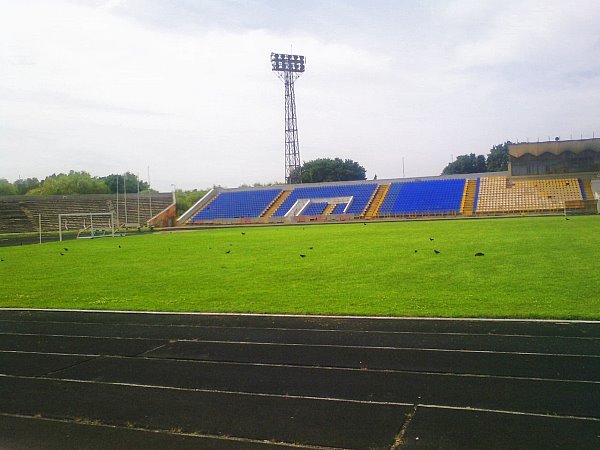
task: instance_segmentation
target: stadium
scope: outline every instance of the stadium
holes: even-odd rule
[[[344,222],[360,220],[395,220],[449,218],[478,218],[503,216],[597,214],[600,183],[597,170],[600,164],[600,138],[584,140],[513,144],[509,145],[509,170],[505,172],[367,181],[295,184],[258,188],[212,189],[180,217],[176,217],[174,196],[170,194],[132,194],[129,199],[112,195],[43,196],[0,196],[0,233],[55,231],[61,230],[59,215],[72,214],[63,225],[64,230],[85,228],[86,218],[89,228],[89,214],[109,213],[117,228],[158,227],[188,227],[196,225],[231,225]],[[97,217],[97,228],[108,228],[107,217]]]
[[[305,449],[500,448],[597,448],[599,391],[598,260],[598,141],[594,140],[510,145],[508,172],[212,190],[178,218],[172,193],[139,195],[7,196],[0,198],[0,232],[9,243],[44,242],[0,248],[0,443],[6,448],[110,448]],[[71,241],[56,242],[57,234]]]
[[[514,144],[509,146],[509,169],[508,173],[477,174],[409,179],[380,180],[349,183],[338,182],[305,186],[297,185],[259,189],[212,190],[177,220],[180,225],[207,224],[232,224],[341,221],[369,219],[453,217],[476,217],[502,215],[587,213],[598,213],[599,179],[592,181],[600,165],[600,138],[582,141],[569,141],[528,144]]]
[[[443,0],[439,1],[109,0],[2,0],[0,8],[0,449],[99,450],[482,450],[600,449],[600,145],[597,106],[600,101],[599,2]]]
[[[176,193],[139,193],[49,196],[0,196],[0,354],[0,448],[48,448],[307,449],[318,450],[367,449],[598,448],[600,433],[599,249],[600,138],[509,144],[507,172],[299,184],[296,115],[288,109],[294,77],[304,70],[304,56],[271,54],[273,68],[292,68],[281,76],[286,85],[286,184],[252,188],[214,188],[178,217]]]

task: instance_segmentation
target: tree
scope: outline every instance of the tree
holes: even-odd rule
[[[476,155],[472,153],[468,155],[459,155],[456,160],[448,164],[443,170],[442,175],[476,173],[487,172],[485,156],[481,155]]]
[[[186,211],[205,195],[209,190],[198,190],[194,189],[193,191],[176,190],[176,206],[177,214],[180,215]]]
[[[472,153],[468,155],[459,155],[456,160],[448,164],[443,170],[442,175],[475,173],[490,172],[504,171],[508,170],[508,145],[512,142],[508,141],[503,144],[494,145],[486,157],[482,155],[476,155]]]
[[[332,159],[328,158],[322,158],[303,163],[301,167],[301,177],[303,183],[362,180],[366,180],[366,169],[356,162],[352,160],[348,159],[343,160],[339,158]]]
[[[504,171],[508,170],[508,163],[509,159],[508,152],[508,145],[512,142],[508,141],[503,144],[495,145],[493,147],[490,151],[487,156],[486,164],[488,172],[493,172]]]
[[[247,184],[245,183],[238,186],[240,188],[262,187],[277,186],[284,184],[280,181],[273,181],[271,182],[255,182],[252,184]]]
[[[17,194],[17,190],[14,185],[7,180],[3,178],[0,178],[0,195],[13,195]]]
[[[113,174],[100,178],[107,186],[110,193],[116,193],[118,188],[119,193],[124,193],[124,184],[127,193],[138,193],[138,180],[139,182],[139,188],[140,192],[145,191],[149,189],[149,184],[146,182],[138,179],[137,175],[127,172],[124,174]]]
[[[40,188],[40,181],[36,178],[28,178],[23,180],[19,179],[13,183],[16,189],[18,194],[21,195],[27,194],[30,190]]]
[[[101,194],[108,193],[108,188],[102,180],[92,176],[88,173],[84,171],[78,172],[72,170],[67,174],[54,174],[45,178],[39,188],[29,190],[27,194],[34,195],[59,195],[82,194]]]

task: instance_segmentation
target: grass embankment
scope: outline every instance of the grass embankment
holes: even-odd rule
[[[465,317],[600,318],[600,216],[569,218],[557,217],[362,224],[220,229],[55,243],[0,249],[0,307],[72,308],[181,311],[246,312]],[[486,256],[474,257],[475,252],[482,252]]]

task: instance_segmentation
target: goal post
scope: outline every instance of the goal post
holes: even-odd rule
[[[79,231],[78,238],[82,231],[90,231],[90,238],[103,236],[107,236],[106,231],[110,232],[109,236],[114,237],[115,235],[115,229],[113,216],[113,212],[90,212],[86,213],[66,213],[58,215],[59,223],[59,240],[63,242],[63,225],[67,231],[68,229],[68,217],[79,218],[83,218],[83,227],[80,226],[81,222],[77,220],[77,228]],[[86,224],[86,219],[89,219],[89,225]],[[97,234],[95,233],[102,231],[102,235]],[[94,218],[96,218],[96,224],[94,224]]]

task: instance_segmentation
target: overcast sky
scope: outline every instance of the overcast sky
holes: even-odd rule
[[[401,178],[404,158],[406,177],[438,175],[454,155],[485,152],[501,142],[600,136],[600,3],[596,0],[455,0],[328,0],[0,0],[0,178],[39,177],[72,170],[85,170],[96,176],[131,171],[150,181],[155,190],[170,191],[172,184],[184,189],[284,181],[284,85],[271,71],[270,52],[305,54],[307,61],[306,71],[295,84],[301,161],[330,157],[351,158],[366,167],[368,178]]]

